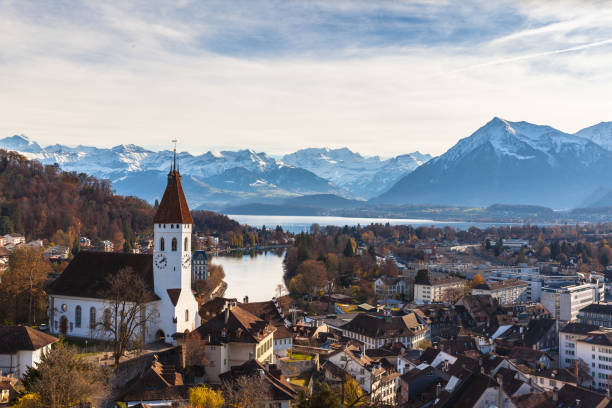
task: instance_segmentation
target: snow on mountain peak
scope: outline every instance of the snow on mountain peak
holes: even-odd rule
[[[599,145],[608,151],[612,151],[612,122],[600,122],[600,123],[583,129],[575,133],[574,135],[582,138],[587,139]]]

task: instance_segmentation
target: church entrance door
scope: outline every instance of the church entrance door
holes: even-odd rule
[[[62,334],[66,334],[67,330],[67,324],[68,326],[67,318],[64,316],[62,316],[60,320],[60,331]]]
[[[165,343],[165,336],[164,332],[160,329],[159,329],[156,334],[156,338],[159,343]]]

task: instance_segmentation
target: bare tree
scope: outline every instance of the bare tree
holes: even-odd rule
[[[131,348],[140,346],[144,341],[147,327],[154,317],[154,310],[146,305],[153,299],[153,294],[142,277],[134,272],[132,268],[127,267],[120,270],[117,274],[110,276],[107,280],[107,289],[101,294],[106,301],[107,308],[104,312],[103,322],[97,323],[97,328],[109,335],[113,350],[113,355],[115,362],[115,367],[118,368],[120,358]]]
[[[267,402],[271,400],[272,396],[269,383],[265,380],[263,376],[254,375],[252,376],[241,376],[230,382],[224,382],[223,387],[227,405],[231,408],[263,408]]]

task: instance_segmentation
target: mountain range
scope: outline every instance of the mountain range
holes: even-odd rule
[[[232,208],[247,212],[250,204],[257,213],[275,212],[285,207],[284,212],[298,213],[303,207],[318,213],[330,208],[339,209],[357,208],[368,209],[412,205],[428,205],[484,207],[499,203],[517,205],[534,205],[560,209],[583,207],[612,207],[612,122],[603,122],[571,134],[547,126],[521,122],[512,122],[496,117],[469,136],[460,140],[441,156],[436,157],[416,152],[385,159],[378,157],[365,157],[348,149],[308,148],[278,157],[251,150],[209,152],[199,155],[182,152],[178,155],[185,190],[193,207],[212,209]],[[57,164],[64,170],[82,172],[111,180],[116,192],[123,195],[135,195],[152,202],[159,197],[173,153],[168,150],[154,152],[135,145],[122,145],[111,148],[84,146],[70,147],[58,144],[44,147],[22,135],[14,135],[0,140],[0,148],[16,151],[47,164]]]
[[[183,151],[177,155],[185,190],[194,208],[219,209],[229,204],[237,205],[255,201],[276,202],[295,197],[330,194],[348,198],[369,199],[388,189],[400,178],[431,158],[431,156],[417,152],[388,159],[377,157],[364,157],[345,148],[337,149],[305,149],[277,158],[264,153],[251,150],[225,151],[210,151],[197,156]],[[17,151],[31,159],[36,159],[47,165],[58,164],[63,170],[82,172],[101,178],[109,179],[118,194],[137,196],[151,202],[160,198],[160,186],[164,183],[173,153],[168,150],[155,152],[133,144],[121,145],[111,148],[101,148],[81,145],[73,147],[58,144],[42,147],[36,142],[23,135],[15,135],[0,140],[0,148]]]

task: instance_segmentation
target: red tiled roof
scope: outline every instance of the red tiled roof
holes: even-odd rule
[[[0,354],[13,354],[21,350],[28,350],[33,351],[41,348],[59,340],[52,336],[27,326],[0,326]]]
[[[154,223],[172,223],[193,224],[193,220],[181,184],[181,176],[177,170],[172,170],[168,175],[168,183],[165,191],[157,211],[154,217]]]

